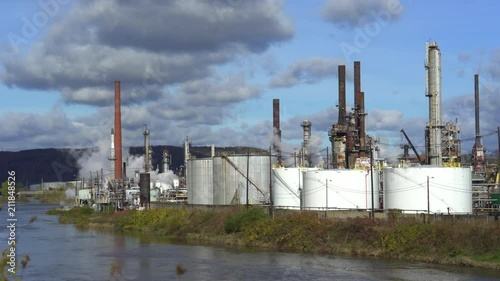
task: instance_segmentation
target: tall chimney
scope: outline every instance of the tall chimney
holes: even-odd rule
[[[145,173],[149,173],[150,171],[150,155],[149,134],[149,130],[146,126],[143,136],[144,134],[144,141],[145,159],[144,165],[145,171]]]
[[[361,91],[360,80],[360,61],[355,61],[354,64],[354,92],[355,108],[356,110],[359,109],[360,105],[359,95]],[[359,124],[357,119],[356,125],[358,125]]]
[[[280,119],[280,104],[279,99],[273,99],[273,128],[274,132],[278,138],[279,141],[281,141]]]
[[[354,127],[355,129],[353,142],[354,150],[361,150],[361,116],[360,112],[361,108],[361,80],[360,61],[355,61],[354,64],[354,104],[355,102],[354,109]],[[350,161],[350,164],[354,163],[356,158],[360,156],[359,153],[353,153],[352,156],[352,161]]]
[[[115,136],[114,140],[115,148],[115,180],[122,180],[122,146],[121,123],[121,111],[120,88],[120,81],[114,81],[115,91]]]
[[[275,151],[277,151],[278,155],[278,162],[281,162],[281,139],[280,120],[280,116],[279,99],[273,99],[273,135],[275,138],[273,144]]]
[[[480,125],[479,102],[479,78],[478,74],[475,74],[474,79],[475,106],[475,128],[476,134],[475,143],[472,150],[472,162],[474,168],[474,172],[479,173],[485,173],[484,156],[484,148],[482,144],[482,138],[480,134]]]
[[[346,102],[345,81],[345,65],[338,65],[338,90],[339,94],[338,115],[338,124],[346,124]]]
[[[475,103],[475,124],[476,140],[479,136],[480,138],[480,130],[479,103],[479,78],[478,74],[475,74],[474,78],[475,80],[474,79]]]
[[[366,140],[365,115],[364,96],[364,92],[360,92],[359,94],[359,98],[360,106],[358,116],[359,114],[359,131],[360,151],[360,157],[365,157],[366,155]]]

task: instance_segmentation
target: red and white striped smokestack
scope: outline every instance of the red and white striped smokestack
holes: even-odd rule
[[[115,152],[115,179],[118,180],[122,179],[122,147],[121,124],[121,111],[120,88],[120,81],[114,81],[115,91],[115,115],[114,119],[115,123],[115,136],[114,140]]]

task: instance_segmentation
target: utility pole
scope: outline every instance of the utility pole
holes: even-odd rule
[[[269,183],[270,201],[270,207],[271,217],[274,218],[274,204],[273,191],[272,186],[273,188],[272,179],[272,149],[271,151],[272,146],[270,146],[269,149],[269,169],[270,174]]]
[[[373,153],[371,139],[370,142],[370,167],[371,185],[371,217],[374,221],[374,198],[373,179]]]
[[[498,140],[498,161],[497,168],[500,173],[500,125],[498,128],[497,126]]]
[[[325,188],[326,192],[326,197],[325,197],[326,199],[326,203],[325,207],[326,205],[326,210],[328,210],[328,179],[325,179],[325,183],[326,183],[325,187],[327,188]]]
[[[246,208],[250,207],[249,206],[249,173],[249,164],[250,150],[248,147],[247,152],[247,164],[246,183]]]
[[[427,219],[427,223],[430,223],[430,204],[429,187],[429,176],[427,176],[427,216],[428,214]]]

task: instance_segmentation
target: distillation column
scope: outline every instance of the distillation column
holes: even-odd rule
[[[427,164],[435,166],[442,166],[441,136],[442,126],[442,112],[441,107],[442,101],[441,78],[441,54],[437,42],[426,42],[426,62],[425,66],[426,72],[426,96],[429,97],[429,119],[426,128],[426,148]]]

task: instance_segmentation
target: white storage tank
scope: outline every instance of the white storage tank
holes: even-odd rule
[[[296,209],[300,208],[300,191],[303,187],[303,173],[307,171],[318,170],[317,168],[304,168],[294,167],[292,168],[277,168],[273,169],[273,184],[272,188],[274,206],[277,208],[289,208]]]
[[[213,157],[213,204],[218,205],[246,204],[246,192],[247,182],[246,178],[247,170],[247,160],[249,163],[249,168],[248,170],[250,182],[248,184],[248,204],[261,204],[269,201],[269,188],[271,177],[271,165],[277,163],[277,158],[263,155],[251,155],[248,157],[245,155],[234,155],[225,157],[221,156]]]
[[[303,203],[303,207],[307,209],[323,209],[328,208],[351,209],[372,209],[372,203],[371,175],[369,170],[355,170],[339,169],[337,170],[322,170],[305,172],[303,176],[304,186],[302,193]],[[374,208],[379,209],[379,171],[373,169],[373,184],[374,182],[373,194]]]
[[[186,180],[188,200],[188,204],[194,204],[213,205],[213,158],[206,158],[204,159],[191,159],[187,161],[187,176]]]
[[[421,167],[410,167],[406,168],[400,168],[384,169],[384,195],[384,209],[400,209],[410,213],[423,212],[427,212],[428,205],[431,213],[455,214],[466,213],[472,213],[472,189],[471,172],[470,168]]]

